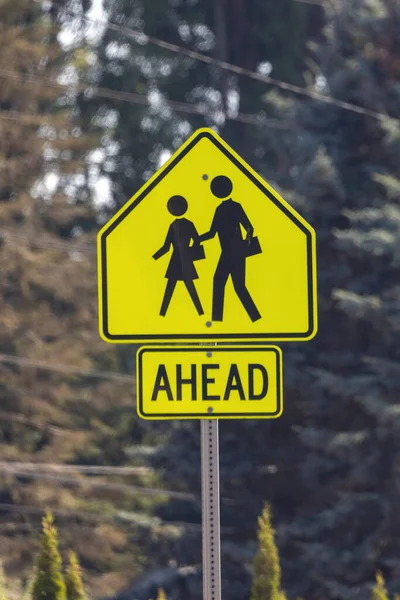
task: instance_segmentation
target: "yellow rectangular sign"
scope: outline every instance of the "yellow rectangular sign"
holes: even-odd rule
[[[282,387],[282,351],[276,346],[255,347],[213,346],[151,346],[141,348],[137,354],[137,409],[139,416],[145,419],[180,419],[245,418],[278,418],[282,413],[283,408]]]

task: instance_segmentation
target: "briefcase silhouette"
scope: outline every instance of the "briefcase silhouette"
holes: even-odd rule
[[[257,236],[252,236],[249,241],[246,239],[243,241],[245,245],[246,251],[246,257],[248,257],[262,253],[261,245]]]
[[[203,246],[199,244],[194,244],[194,245],[190,247],[191,260],[195,261],[205,259],[205,251]]]

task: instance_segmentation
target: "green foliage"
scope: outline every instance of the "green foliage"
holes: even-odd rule
[[[58,549],[58,537],[51,513],[47,513],[46,517],[43,520],[43,525],[41,543],[41,547],[37,561],[35,582],[33,587],[32,600],[66,600],[66,588],[62,573],[62,564],[60,555]]]
[[[84,600],[86,597],[83,585],[80,566],[79,563],[78,558],[75,552],[70,551],[69,556],[69,563],[66,570],[65,579],[66,590],[67,600]]]
[[[156,600],[167,600],[167,596],[163,588],[159,588],[158,591]]]
[[[385,582],[383,577],[381,573],[378,572],[376,575],[376,582],[372,590],[371,599],[372,600],[389,600],[387,590],[385,586]]]
[[[151,106],[131,105],[104,98],[82,98],[87,130],[93,129],[95,121],[104,132],[104,159],[102,168],[111,182],[111,192],[114,202],[126,201],[155,170],[164,151],[174,151],[198,126],[216,126],[226,140],[235,147],[261,172],[270,162],[259,158],[272,153],[266,137],[270,130],[250,126],[233,120],[237,111],[254,114],[268,110],[264,101],[265,84],[246,78],[234,76],[228,72],[147,43],[141,32],[252,70],[273,71],[274,76],[303,86],[307,55],[306,44],[308,33],[317,31],[316,22],[312,23],[313,8],[288,0],[282,0],[278,3],[265,0],[249,0],[233,2],[231,7],[223,0],[204,0],[190,3],[161,0],[134,3],[130,0],[105,0],[104,7],[111,22],[133,27],[138,34],[136,41],[121,36],[120,32],[108,28],[96,48],[96,61],[90,76],[100,86],[149,96]],[[171,100],[189,104],[187,113],[168,105]],[[118,145],[118,161],[110,151],[111,142]],[[96,115],[112,113],[112,118],[99,120]]]
[[[259,545],[258,550],[254,559],[253,570],[253,578],[251,600],[284,600],[285,596],[281,589],[281,571],[278,550],[275,541],[275,532],[272,526],[270,508],[266,505],[261,516],[258,520],[258,541]]]
[[[24,587],[22,596],[22,600],[32,600],[33,594],[33,589],[35,582],[35,576],[33,572],[27,581]]]
[[[158,591],[157,600],[167,600],[167,597],[165,592],[161,587]]]
[[[0,560],[0,600],[8,600],[7,590],[6,583],[6,579],[2,562]]]

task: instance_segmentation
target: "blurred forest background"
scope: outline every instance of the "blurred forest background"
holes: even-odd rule
[[[109,346],[100,339],[97,328],[96,231],[198,126],[211,126],[305,217],[317,231],[320,329],[312,343],[285,345],[285,412],[278,421],[225,421],[220,424],[223,598],[230,600],[249,598],[252,562],[257,546],[257,519],[266,500],[271,504],[287,597],[313,600],[368,598],[378,570],[383,573],[390,593],[400,593],[400,281],[400,8],[397,0],[29,0],[0,0],[0,554],[10,585],[10,598],[21,598],[38,548],[43,512],[50,508],[58,527],[62,553],[73,547],[79,557],[90,596],[148,600],[161,583],[171,600],[201,599],[201,526],[199,422],[143,422],[136,417],[134,390],[134,345]]]

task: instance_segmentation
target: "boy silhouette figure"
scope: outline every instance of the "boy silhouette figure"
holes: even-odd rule
[[[200,236],[201,242],[214,238],[217,233],[221,247],[221,255],[214,275],[213,286],[212,321],[223,321],[224,298],[227,279],[231,276],[235,291],[252,322],[262,318],[246,286],[246,259],[248,255],[248,247],[252,238],[254,229],[240,203],[233,201],[230,197],[233,187],[231,180],[225,176],[221,175],[213,178],[210,188],[213,195],[224,200],[216,209],[211,226],[210,231]],[[245,240],[242,235],[241,226],[245,229],[247,234]]]
[[[191,251],[200,245],[200,239],[195,226],[191,221],[185,218],[181,218],[186,212],[188,208],[188,204],[186,200],[183,196],[175,195],[168,200],[167,207],[170,213],[174,216],[179,217],[174,220],[170,226],[163,246],[152,257],[157,260],[168,252],[172,246],[173,250],[169,264],[166,273],[167,284],[160,312],[160,316],[165,316],[178,281],[183,281],[199,315],[205,314],[204,313],[197,291],[194,284],[194,280],[199,278],[194,265],[194,253]]]

